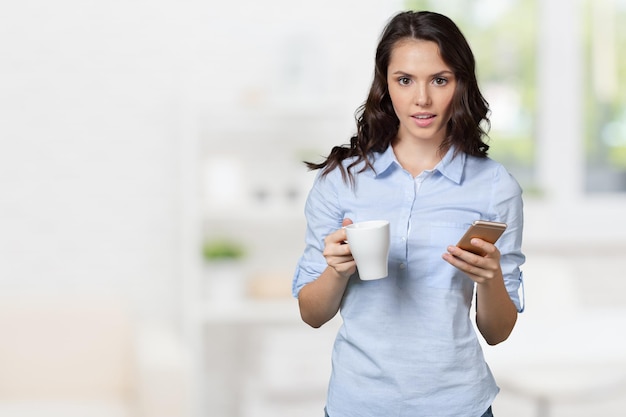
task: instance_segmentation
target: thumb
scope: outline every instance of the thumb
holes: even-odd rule
[[[342,227],[344,227],[348,225],[353,224],[353,221],[351,219],[347,218],[345,218],[342,222]]]

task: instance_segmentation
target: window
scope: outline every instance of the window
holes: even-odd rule
[[[587,0],[584,4],[586,8],[584,15],[585,79],[585,112],[586,121],[585,143],[587,171],[585,188],[588,193],[626,191],[626,0]]]

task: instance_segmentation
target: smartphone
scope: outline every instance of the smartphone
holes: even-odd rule
[[[506,223],[486,221],[487,220],[475,220],[457,244],[460,248],[478,255],[484,256],[485,254],[482,250],[470,243],[471,239],[475,237],[486,241],[492,244],[496,242],[503,233],[507,227]]]

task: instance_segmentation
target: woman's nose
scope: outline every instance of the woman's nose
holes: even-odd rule
[[[415,102],[418,106],[422,107],[427,106],[430,104],[430,99],[427,87],[423,85],[419,85],[416,92]]]

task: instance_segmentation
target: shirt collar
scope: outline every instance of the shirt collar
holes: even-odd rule
[[[451,146],[450,148],[436,167],[435,167],[441,174],[457,184],[461,183],[464,168],[467,156],[464,152],[459,152],[455,156],[455,147]]]
[[[452,145],[434,169],[452,181],[458,184],[461,182],[466,159],[466,154],[463,152],[459,152],[455,157],[455,149]],[[383,152],[374,154],[373,166],[376,173],[377,178],[381,176],[392,167],[400,167],[400,165],[396,158],[391,145]]]
[[[385,151],[381,153],[374,153],[374,160],[372,164],[375,172],[375,177],[377,178],[383,175],[389,169],[394,166],[400,167],[400,165],[396,158],[391,145],[389,145]]]

